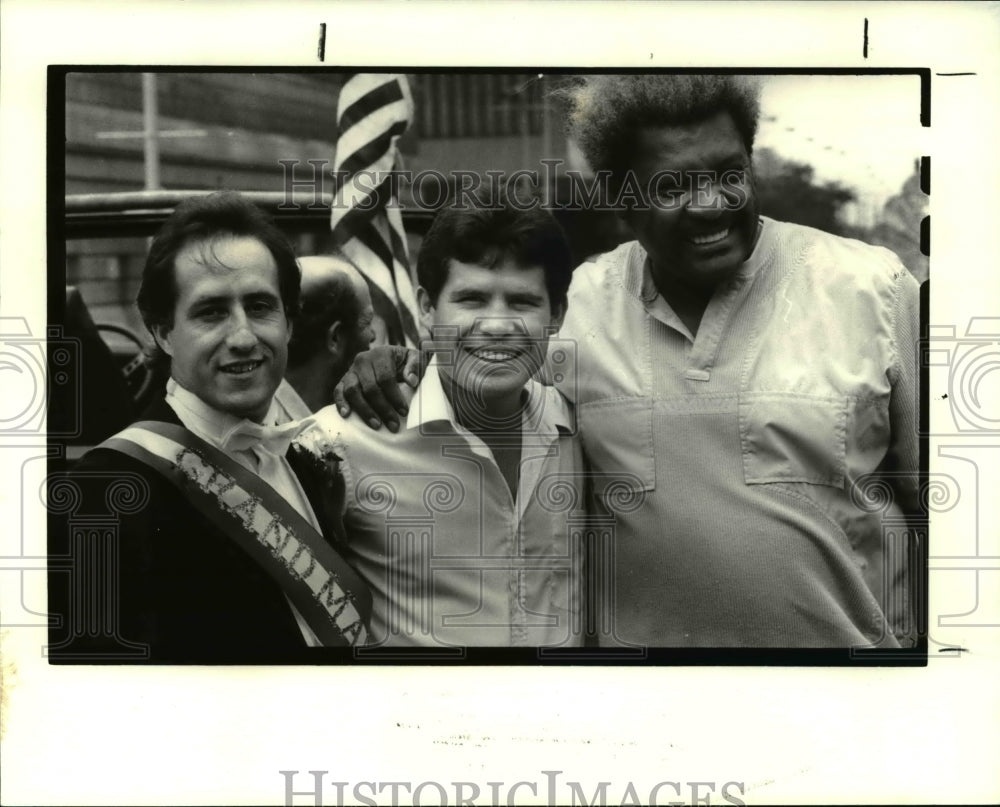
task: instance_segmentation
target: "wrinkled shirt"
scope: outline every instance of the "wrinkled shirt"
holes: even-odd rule
[[[443,388],[435,356],[412,400],[406,423],[399,433],[372,430],[358,417],[343,419],[332,405],[316,413],[316,420],[333,450],[343,459],[340,466],[346,485],[345,525],[348,545],[345,557],[370,586],[373,596],[370,645],[442,647],[459,646],[579,646],[582,642],[583,533],[586,517],[583,467],[570,407],[556,390],[530,380],[522,419],[520,471],[516,498],[512,493],[486,443],[458,423]],[[320,452],[315,429],[303,435],[301,444]]]
[[[916,440],[918,284],[890,251],[804,227],[765,219],[754,252],[730,280],[715,290],[694,337],[654,286],[645,250],[633,241],[582,266],[574,273],[566,321],[550,348],[547,372],[575,407],[580,433],[594,473],[595,511],[608,519],[597,606],[609,626],[600,643],[675,646],[896,647],[914,632],[908,588],[914,549],[902,518],[914,509],[918,449]]]

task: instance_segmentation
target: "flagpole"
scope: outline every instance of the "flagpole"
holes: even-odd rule
[[[144,128],[144,185],[147,190],[155,190],[160,189],[160,163],[158,143],[158,116],[156,75],[152,73],[142,73],[142,105]]]

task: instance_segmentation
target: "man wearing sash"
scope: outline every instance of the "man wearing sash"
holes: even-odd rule
[[[80,513],[105,513],[115,485],[129,487],[132,506],[120,508],[116,546],[99,572],[112,578],[108,589],[88,591],[95,581],[76,578],[66,613],[69,623],[79,622],[81,603],[110,593],[112,630],[102,629],[64,645],[66,655],[88,651],[100,656],[103,641],[110,647],[145,647],[151,661],[277,661],[309,659],[306,647],[362,645],[366,642],[370,594],[337,552],[343,541],[339,517],[343,487],[336,472],[336,456],[315,458],[289,451],[292,439],[311,424],[305,420],[279,426],[273,397],[286,368],[291,319],[299,303],[300,275],[290,244],[260,210],[234,192],[223,192],[184,201],[153,240],[136,302],[154,341],[154,360],[169,362],[170,375],[164,398],[154,403],[138,422],[87,454],[70,477],[82,491]]]

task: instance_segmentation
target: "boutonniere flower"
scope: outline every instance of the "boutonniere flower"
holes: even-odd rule
[[[343,482],[338,466],[343,459],[334,451],[332,443],[321,428],[315,425],[301,432],[292,444],[292,449],[309,469],[323,481],[323,487],[328,489],[341,486]]]

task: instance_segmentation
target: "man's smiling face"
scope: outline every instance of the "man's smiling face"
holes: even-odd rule
[[[418,292],[424,323],[434,334],[434,350],[452,354],[442,357],[441,374],[463,391],[477,407],[487,411],[495,407],[506,411],[519,400],[524,385],[539,369],[544,358],[549,332],[559,324],[559,312],[552,311],[543,267],[520,267],[509,258],[504,258],[493,268],[451,260],[446,281],[434,302],[422,287]]]
[[[173,263],[177,295],[172,325],[156,328],[157,341],[171,358],[171,375],[178,383],[217,410],[259,421],[265,416],[285,370],[290,329],[279,290],[277,265],[269,250],[254,237],[223,235],[186,244]]]
[[[663,286],[677,284],[709,289],[730,278],[753,250],[757,228],[758,208],[750,158],[730,114],[722,112],[695,124],[644,128],[637,134],[636,153],[632,169],[641,189],[659,190],[643,209],[626,213],[625,218],[651,259],[654,279]]]

